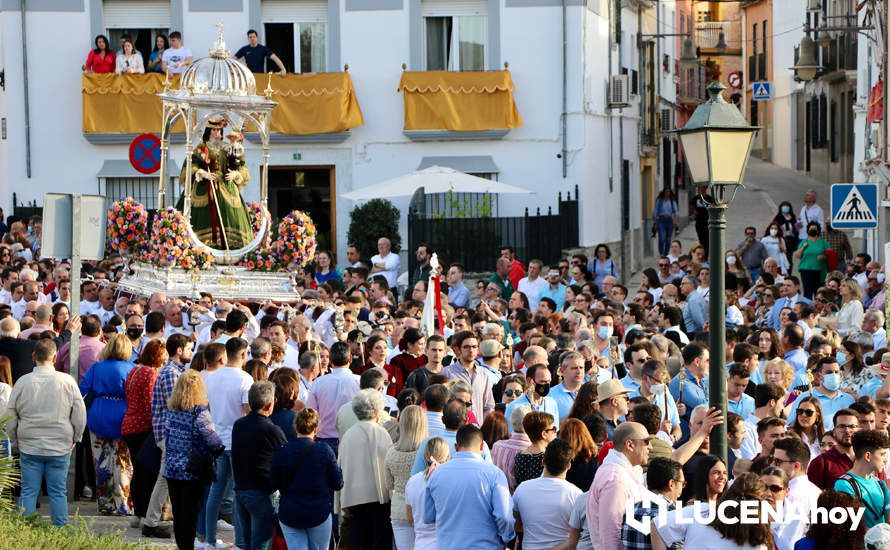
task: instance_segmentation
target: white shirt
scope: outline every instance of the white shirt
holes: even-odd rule
[[[514,510],[522,517],[524,533],[522,544],[523,550],[533,550],[553,548],[566,541],[572,512],[575,502],[582,493],[579,488],[563,479],[544,477],[524,481],[516,489],[513,496]]]
[[[807,225],[811,222],[815,222],[819,224],[821,230],[825,230],[825,219],[824,212],[818,204],[814,203],[812,207],[802,206],[798,219],[798,223],[802,224],[799,230],[799,239],[803,240],[807,238]]]
[[[767,550],[767,546],[762,544],[753,547],[747,544],[739,545],[730,540],[723,538],[717,530],[709,526],[694,521],[680,522],[678,514],[670,513],[666,515],[666,522],[657,526],[658,532],[668,548],[676,542],[683,542],[684,548],[693,549],[708,549]],[[687,506],[682,509],[682,518],[693,518],[693,506]],[[707,508],[708,504],[701,504],[703,510]],[[707,515],[703,511],[701,515]]]
[[[11,305],[12,301],[11,293],[9,290],[3,289],[0,292],[0,304]]]
[[[689,339],[687,335],[680,329],[679,325],[675,325],[668,328],[664,330],[664,333],[673,332],[677,333],[681,343],[684,346],[689,344]]]
[[[371,258],[372,267],[377,264],[382,263],[385,265],[384,270],[370,274],[372,278],[377,275],[383,275],[387,281],[390,288],[394,290],[397,286],[397,281],[399,273],[400,263],[400,258],[398,254],[391,252],[384,257],[380,256],[379,254],[375,255]]]
[[[789,489],[785,501],[785,509],[789,510],[792,506],[809,516],[809,510],[817,506],[817,500],[821,491],[816,485],[809,481],[806,475],[802,475],[789,480]],[[804,537],[809,526],[809,522],[799,519],[790,519],[783,522],[776,522],[772,524],[777,550],[793,550],[795,543]]]
[[[108,311],[103,308],[96,313],[99,318],[102,325],[107,325],[110,319],[116,315],[116,313],[114,310]]]
[[[82,300],[80,303],[80,315],[89,315],[94,314],[98,315],[102,308],[101,304],[97,301],[89,302],[91,301]]]
[[[193,56],[190,48],[183,46],[177,49],[169,48],[163,52],[162,58],[162,62],[168,64],[168,71],[172,74],[178,74],[184,72],[188,65],[173,66],[174,63],[180,63]]]
[[[879,328],[873,335],[873,349],[877,350],[886,347],[887,341],[887,336],[885,328]]]
[[[11,308],[13,316],[15,319],[20,321],[23,317],[26,311],[27,307],[27,302],[23,299],[19,300],[19,301],[12,304]]]
[[[424,471],[410,477],[405,487],[405,501],[406,505],[410,506],[413,519],[414,538],[414,550],[437,550],[436,528],[435,524],[428,524],[423,522],[423,510],[424,496],[427,484]]]
[[[242,405],[248,404],[248,393],[253,381],[252,377],[242,369],[226,366],[208,374],[206,381],[206,386],[211,414],[217,432],[225,446],[226,450],[231,450],[233,423],[244,416]]]
[[[578,498],[575,501],[569,521],[570,528],[578,529],[580,533],[576,548],[576,550],[594,550],[592,544],[588,524],[586,507],[587,493],[585,492]]]
[[[752,413],[744,420],[746,433],[740,448],[739,452],[742,458],[751,460],[759,454],[762,450],[757,433],[757,423],[761,420]]]
[[[282,362],[283,366],[296,370],[300,369],[299,368],[299,353],[297,349],[289,344],[285,345],[285,356]]]
[[[541,293],[549,287],[548,282],[539,276],[533,282],[526,276],[519,281],[517,290],[525,294],[529,302],[530,311],[536,311],[539,305]]]

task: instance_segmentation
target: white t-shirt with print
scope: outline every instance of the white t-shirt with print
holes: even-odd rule
[[[170,48],[165,50],[162,56],[162,61],[168,65],[168,69],[171,74],[178,74],[184,72],[188,65],[174,66],[175,63],[180,63],[193,56],[190,48],[183,46],[182,47],[175,49]]]

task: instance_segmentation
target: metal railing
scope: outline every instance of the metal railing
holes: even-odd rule
[[[724,33],[724,38],[730,48],[739,47],[738,44],[730,44],[730,22],[726,21],[704,21],[696,23],[695,36],[696,45],[701,48],[710,49],[717,48],[719,40],[720,32]]]

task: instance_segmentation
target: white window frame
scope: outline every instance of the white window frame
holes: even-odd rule
[[[430,70],[427,65],[428,61],[427,41],[428,31],[428,18],[435,17],[450,17],[452,21],[452,38],[449,56],[449,66],[444,70],[453,71],[471,70],[462,68],[459,49],[460,39],[460,31],[459,18],[464,17],[481,17],[483,21],[484,38],[483,43],[483,66],[481,70],[488,70],[489,39],[488,24],[488,4],[486,0],[422,0],[421,14],[423,19],[422,48],[422,57],[424,70]]]
[[[328,45],[329,27],[327,15],[328,6],[326,0],[304,0],[300,1],[288,0],[263,0],[262,15],[262,23],[264,28],[266,23],[289,23],[293,25],[294,42],[293,46],[294,56],[294,72],[302,75],[301,58],[301,25],[324,24],[324,40],[322,46],[324,50],[324,60],[321,69],[315,72],[323,72],[327,70],[329,49]]]

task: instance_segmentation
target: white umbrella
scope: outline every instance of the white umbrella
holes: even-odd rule
[[[412,196],[418,188],[423,188],[425,194],[445,193],[449,191],[464,193],[521,194],[531,194],[529,190],[464,173],[450,168],[439,166],[432,166],[425,169],[417,171],[343,194],[342,197],[353,200],[368,200],[376,198],[408,196]]]

